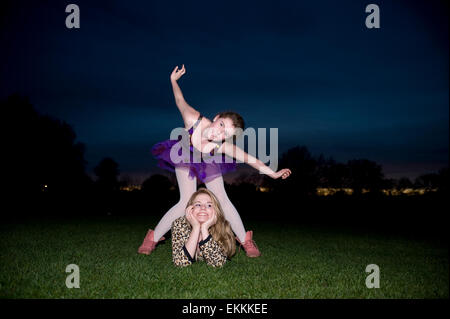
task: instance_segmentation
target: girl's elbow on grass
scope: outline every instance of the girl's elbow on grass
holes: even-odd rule
[[[218,263],[209,263],[207,264],[215,268],[220,268],[224,266],[225,265],[225,261]]]
[[[217,253],[218,254],[216,254],[209,256],[205,256],[205,260],[207,264],[213,267],[221,267],[226,263],[227,259],[225,255]]]
[[[178,263],[176,261],[175,266],[178,268],[185,268],[189,266],[190,266],[190,264]]]
[[[176,267],[178,267],[183,268],[191,265],[193,263],[189,262],[191,261],[185,260],[174,259],[173,262]]]

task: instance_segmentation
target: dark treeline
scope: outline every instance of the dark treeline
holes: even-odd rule
[[[278,168],[291,168],[293,174],[286,180],[274,180],[257,172],[240,176],[235,183],[225,185],[230,198],[244,217],[264,219],[275,219],[281,222],[303,222],[327,224],[369,224],[376,219],[376,225],[383,224],[394,228],[406,220],[414,219],[414,225],[424,225],[424,219],[415,220],[421,213],[428,218],[439,218],[448,189],[448,167],[437,172],[419,176],[414,182],[405,177],[398,180],[386,179],[383,174],[381,165],[367,159],[357,159],[342,163],[323,156],[313,157],[306,147],[295,146],[281,155]],[[160,174],[152,175],[143,182],[140,190],[128,191],[121,190],[127,184],[126,180],[120,180],[120,165],[113,159],[105,156],[94,169],[96,180],[86,174],[85,145],[76,141],[76,135],[70,125],[65,122],[47,115],[39,114],[27,99],[18,95],[13,95],[0,102],[11,134],[7,137],[11,152],[7,152],[10,161],[7,165],[9,179],[8,188],[12,190],[19,208],[12,211],[2,211],[5,217],[28,215],[88,216],[95,215],[152,215],[160,217],[179,199],[178,190],[172,179]],[[425,188],[438,190],[421,196],[399,196],[395,198],[383,195],[382,190],[393,188]],[[319,188],[352,188],[354,193],[350,196],[341,191],[332,196],[319,197],[315,191]],[[428,219],[428,224],[438,225],[439,221]]]
[[[81,143],[75,141],[76,135],[70,125],[65,122],[47,115],[39,115],[28,100],[17,95],[13,95],[1,103],[7,135],[5,139],[11,145],[7,154],[7,169],[11,175],[8,181],[9,187],[27,194],[32,194],[41,191],[44,185],[55,185],[54,191],[60,193],[79,191],[79,185],[87,185],[91,182],[85,171],[85,162],[84,158],[85,146]]]
[[[360,197],[364,192],[369,194],[365,196],[380,196],[383,190],[389,189],[422,188],[439,192],[444,192],[448,191],[448,168],[443,168],[437,173],[431,173],[422,175],[418,177],[413,181],[406,177],[401,178],[398,180],[385,178],[382,170],[382,166],[373,161],[366,159],[358,159],[350,160],[346,163],[341,163],[337,162],[331,157],[327,159],[321,154],[317,158],[312,156],[306,147],[297,146],[290,149],[281,156],[279,164],[280,168],[289,168],[294,172],[288,180],[275,180],[257,173],[249,175],[243,175],[238,180],[243,183],[256,184],[280,192],[289,192],[292,188],[298,196],[305,197],[315,196],[317,188],[352,189],[354,197]]]

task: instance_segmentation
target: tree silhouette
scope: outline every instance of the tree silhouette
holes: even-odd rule
[[[1,101],[0,104],[6,115],[9,136],[8,141],[12,161],[10,163],[16,175],[17,182],[15,184],[22,190],[26,192],[37,193],[44,190],[53,193],[70,193],[82,191],[91,184],[91,180],[85,173],[86,162],[84,159],[85,145],[76,141],[76,135],[71,126],[65,122],[48,115],[42,115],[37,112],[27,98],[14,94]]]
[[[430,173],[428,174],[424,174],[416,178],[415,183],[416,186],[418,187],[431,188],[435,187],[438,183],[438,175],[434,173]]]
[[[385,178],[383,181],[382,188],[385,189],[389,190],[394,188],[398,188],[398,183],[400,182],[395,179],[391,178]]]
[[[232,186],[230,185],[234,193],[245,193],[247,194],[256,192],[257,189],[265,183],[264,175],[263,175],[258,172],[253,172],[251,173],[242,173],[234,179],[234,182]]]
[[[362,193],[362,189],[367,189],[372,192],[376,193],[380,191],[382,187],[384,182],[384,178],[381,166],[374,162],[366,159],[348,160],[347,167],[348,165],[350,185],[353,189],[356,196]]]
[[[338,163],[332,158],[325,160],[323,156],[321,155],[318,160],[318,169],[320,182],[320,186],[325,187],[338,188],[349,187],[350,183],[349,176],[349,171],[347,165],[340,163]]]
[[[448,167],[443,167],[445,168],[440,169],[438,173],[438,184],[437,186],[439,190],[439,192],[443,194],[444,195],[448,195],[449,189],[449,176]]]
[[[172,195],[171,189],[173,185],[169,178],[163,175],[159,174],[154,174],[142,182],[141,189],[144,195],[149,206],[153,211],[155,213],[161,210],[166,210],[174,198]]]
[[[154,174],[145,180],[142,184],[142,191],[149,194],[154,194],[156,195],[165,194],[169,192],[172,186],[173,186],[168,177],[165,176],[160,174]]]
[[[275,181],[275,187],[277,191],[286,192],[300,196],[314,195],[319,184],[319,175],[317,161],[313,158],[308,150],[305,146],[297,146],[290,149],[281,156],[279,163],[279,168],[290,168],[293,174],[285,180],[279,179]]]
[[[111,192],[118,191],[120,185],[118,179],[119,173],[119,166],[111,157],[107,157],[102,159],[98,165],[94,169],[94,173],[96,174],[97,178],[96,184],[98,189],[102,192]]]
[[[415,179],[414,186],[420,188],[437,189],[441,193],[448,193],[448,182],[449,178],[448,171],[448,167],[444,167],[437,172],[439,173],[433,173],[425,174],[421,175]]]
[[[403,177],[399,179],[397,183],[397,187],[400,189],[412,188],[414,186],[410,179],[406,177]]]

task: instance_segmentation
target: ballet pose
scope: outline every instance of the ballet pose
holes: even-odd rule
[[[181,70],[176,66],[170,76],[176,104],[182,116],[186,129],[189,134],[189,141],[187,147],[190,157],[188,161],[173,161],[171,157],[171,148],[181,140],[166,140],[155,144],[152,148],[152,153],[158,160],[158,166],[169,171],[175,172],[180,194],[180,201],[169,209],[154,229],[149,229],[142,244],[138,249],[138,253],[150,255],[160,240],[164,240],[163,235],[170,230],[173,222],[178,218],[184,216],[186,206],[193,193],[197,191],[197,179],[203,182],[208,190],[214,194],[219,201],[226,219],[230,224],[238,242],[242,245],[248,257],[257,257],[261,254],[253,239],[253,231],[246,231],[240,216],[236,209],[228,197],[224,187],[224,183],[222,175],[236,169],[236,159],[249,165],[274,179],[280,178],[285,179],[290,176],[291,172],[288,168],[275,172],[261,161],[248,154],[230,141],[231,138],[244,130],[244,121],[240,115],[234,112],[222,112],[216,115],[212,122],[187,103],[177,82],[181,76],[185,74],[186,70],[183,63]],[[193,161],[194,153],[201,154],[200,161]],[[225,155],[234,160],[225,162]],[[212,161],[203,161],[204,158],[215,159]]]

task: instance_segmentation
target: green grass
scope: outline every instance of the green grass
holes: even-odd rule
[[[242,250],[222,268],[214,269],[201,261],[186,268],[177,268],[172,264],[170,238],[149,256],[136,254],[147,228],[155,225],[156,220],[145,218],[106,217],[89,220],[53,221],[39,222],[25,221],[19,224],[2,224],[0,235],[0,297],[5,298],[449,298],[449,273],[448,246],[436,242],[383,235],[373,235],[326,230],[318,227],[278,226],[261,222],[255,223],[247,222],[247,227],[254,230],[254,238],[262,252],[261,258],[247,258]],[[365,284],[366,274],[365,269],[368,264],[377,264],[380,268],[380,289],[368,289]],[[68,289],[65,285],[67,265],[73,263],[80,267],[80,289]]]

